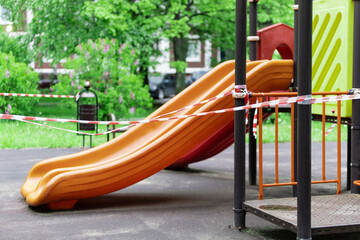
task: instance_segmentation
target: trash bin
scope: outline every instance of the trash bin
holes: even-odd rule
[[[98,120],[98,98],[96,92],[90,89],[90,82],[86,80],[85,84],[84,89],[79,92],[76,96],[77,108],[77,120],[99,121]],[[91,131],[97,133],[98,133],[98,125],[94,124],[78,123],[77,126],[77,131]],[[83,137],[83,146],[85,146],[85,135],[83,134],[78,133],[78,135],[82,135]],[[90,147],[92,147],[92,136],[90,136]]]

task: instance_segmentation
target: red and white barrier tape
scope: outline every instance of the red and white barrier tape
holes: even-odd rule
[[[130,127],[135,126],[135,124],[118,128],[113,130],[101,133],[87,133],[79,131],[71,130],[57,127],[44,124],[33,122],[25,120],[21,120],[15,119],[18,121],[19,121],[32,124],[39,126],[46,127],[53,129],[69,132],[74,133],[91,136],[96,136],[105,135],[111,133],[128,130]]]
[[[147,119],[135,121],[93,121],[83,120],[61,119],[56,119],[40,117],[33,117],[16,115],[0,114],[0,119],[19,120],[43,121],[60,122],[66,122],[79,123],[92,124],[115,125],[123,124],[122,125],[145,123],[158,122],[172,120],[189,118],[190,117],[196,117],[207,116],[215,114],[220,114],[230,112],[245,110],[254,108],[267,107],[272,107],[278,105],[282,105],[294,103],[305,104],[311,104],[327,102],[345,101],[347,100],[360,99],[360,94],[355,95],[332,96],[328,97],[312,98],[312,95],[309,95],[287,98],[270,101],[249,105],[206,112],[203,112],[186,115],[183,115],[165,118]]]
[[[84,135],[95,136],[105,135],[110,133],[122,131],[126,130],[138,124],[133,124],[123,127],[111,130],[106,132],[93,134],[95,133],[86,133],[84,132],[71,130],[57,127],[51,126],[45,124],[35,123],[30,121],[24,120],[14,119],[16,120],[36,125],[50,128],[65,131]],[[232,94],[232,90],[228,92],[223,94],[221,94],[217,96],[200,102],[192,105],[187,106],[183,108],[155,117],[155,119],[171,114],[179,112],[190,108],[193,107],[213,101],[217,100],[224,97]]]
[[[214,101],[227,96],[232,94],[233,92],[234,91],[231,91],[224,93],[211,98],[206,100],[201,101],[201,102],[190,105],[177,110],[157,116],[155,119],[157,118],[161,118],[161,117],[175,113],[177,113],[193,107],[201,105],[207,103],[211,101]]]
[[[256,140],[257,136],[257,129],[258,113],[258,108],[256,108],[255,111],[253,121],[253,127],[252,125],[253,129],[253,135]],[[256,100],[256,104],[258,104],[258,97]]]
[[[331,127],[325,132],[325,136],[329,135],[332,131],[337,125],[336,123],[333,123]]]
[[[26,97],[38,97],[55,98],[75,98],[75,96],[67,95],[59,95],[43,94],[28,94],[12,93],[0,93],[0,96],[9,96]]]

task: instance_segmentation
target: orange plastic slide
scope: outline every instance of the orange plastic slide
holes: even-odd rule
[[[21,190],[22,195],[30,206],[37,206],[45,204],[52,209],[71,209],[78,200],[105,194],[122,189],[138,182],[156,173],[172,164],[187,153],[191,151],[219,129],[233,120],[234,113],[228,113],[143,124],[136,126],[109,142],[99,146],[79,153],[48,159],[40,162],[33,166],[29,173]],[[234,86],[234,61],[228,61],[219,65],[149,116],[149,119],[187,106],[232,90]],[[247,63],[247,85],[249,90],[266,92],[277,90],[284,90],[289,88],[293,74],[293,62],[289,60],[274,60],[270,61],[256,61]],[[216,110],[233,107],[234,101],[231,95],[220,99],[169,116],[174,116]]]

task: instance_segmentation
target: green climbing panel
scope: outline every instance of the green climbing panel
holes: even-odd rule
[[[353,50],[353,32],[354,10],[353,0],[313,0],[313,44],[312,55],[313,59],[312,76],[312,88],[313,92],[324,91],[346,91],[352,88]],[[341,117],[351,117],[351,101],[345,101],[341,103]],[[336,103],[326,103],[326,116],[337,116],[337,108]],[[312,114],[322,114],[322,104],[315,104],[312,108]]]

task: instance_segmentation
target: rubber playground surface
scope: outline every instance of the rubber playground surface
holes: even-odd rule
[[[81,149],[48,149],[4,150],[0,151],[0,239],[296,239],[295,235],[251,214],[247,215],[247,230],[241,233],[233,228],[233,146],[223,152],[207,160],[190,165],[190,170],[183,172],[164,170],[143,181],[122,190],[106,195],[88,199],[80,200],[72,210],[60,211],[50,211],[46,207],[30,208],[21,196],[19,191],[31,167],[37,162],[47,158],[81,151]],[[273,170],[274,149],[273,144],[264,144],[265,179],[274,175]],[[287,168],[289,164],[289,143],[280,144],[280,176],[288,176]],[[292,196],[290,187],[265,189],[264,195],[266,199]],[[321,172],[320,143],[313,143],[313,175],[315,179]],[[335,194],[336,186],[332,184],[313,185],[313,194]],[[312,239],[360,239],[360,234],[341,234],[339,235],[316,236]],[[344,194],[346,185],[346,143],[343,143],[342,150],[343,160],[342,183]],[[329,167],[336,162],[336,154],[331,154],[336,148],[336,143],[327,143],[327,155],[329,159]],[[247,199],[257,199],[257,186],[247,186]],[[329,171],[329,178],[336,174]]]

